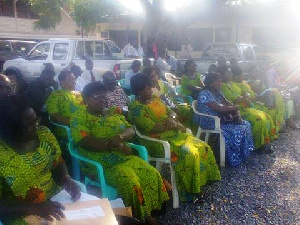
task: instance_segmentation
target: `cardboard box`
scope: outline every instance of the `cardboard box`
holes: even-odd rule
[[[118,223],[108,200],[109,199],[102,199],[98,200],[88,201],[82,202],[78,202],[70,204],[64,204],[65,208],[66,208],[65,211],[74,210],[83,210],[87,208],[95,207],[96,206],[100,206],[102,209],[105,215],[100,217],[94,218],[84,219],[74,220],[70,220],[62,219],[61,221],[55,220],[51,223],[47,223],[47,224],[56,225],[97,225],[101,224],[106,225],[118,225]],[[44,222],[39,218],[35,216],[30,216],[25,218],[25,221],[31,225],[45,225],[45,222]]]

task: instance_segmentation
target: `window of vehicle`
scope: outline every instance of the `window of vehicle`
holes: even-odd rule
[[[107,42],[109,47],[111,51],[111,52],[116,53],[121,53],[121,51],[119,47],[113,42],[111,41],[109,41]]]
[[[238,60],[240,59],[240,55],[236,45],[232,44],[208,44],[210,45],[206,45],[203,51],[202,58],[206,60],[218,61],[217,60],[219,56],[224,56],[229,60],[232,58],[237,58]]]
[[[252,48],[249,46],[242,46],[243,53],[246,61],[253,61],[254,59]]]
[[[5,41],[1,42],[0,43],[0,52],[3,53],[10,53],[11,51],[11,47],[9,42]]]
[[[18,55],[23,55],[29,52],[35,44],[24,42],[15,42],[13,43],[12,44],[13,48],[15,53]]]
[[[56,43],[54,47],[53,54],[53,60],[66,60],[68,55],[69,48],[69,44],[67,43]]]
[[[49,55],[50,43],[43,43],[37,46],[36,47],[30,54],[28,58],[30,60],[42,60],[47,59],[48,55]]]
[[[102,41],[79,41],[77,44],[76,48],[76,52],[75,57],[77,59],[84,59],[82,60],[90,59],[94,60],[98,59],[109,58],[110,56],[110,52],[108,47],[106,43]]]

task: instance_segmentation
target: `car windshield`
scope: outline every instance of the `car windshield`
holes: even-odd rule
[[[0,52],[3,53],[10,53],[11,52],[11,48],[10,45],[8,41],[3,41],[1,42],[0,43]]]
[[[218,57],[220,56],[224,56],[228,59],[235,58],[240,59],[240,55],[236,46],[231,44],[215,44],[213,45],[206,45],[204,48],[204,50],[202,56],[203,59],[208,60],[217,61]]]
[[[12,43],[12,46],[15,53],[19,55],[23,55],[28,53],[35,45],[36,43],[19,42],[16,42]]]

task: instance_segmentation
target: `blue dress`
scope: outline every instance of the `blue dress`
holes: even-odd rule
[[[222,133],[225,139],[226,159],[227,163],[231,166],[237,166],[243,162],[250,154],[250,152],[254,150],[254,144],[252,135],[251,130],[251,124],[247,121],[243,120],[241,124],[221,124]],[[208,90],[204,90],[199,93],[197,105],[197,110],[201,113],[219,117],[221,113],[214,111],[207,106],[207,103],[215,102],[221,105],[225,97],[220,93],[216,95]],[[208,129],[206,130],[214,129],[214,119],[208,117],[196,115],[195,114],[194,119],[195,123],[203,129]]]

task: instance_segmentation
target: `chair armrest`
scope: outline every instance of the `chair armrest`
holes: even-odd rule
[[[67,134],[68,140],[71,140],[72,139],[71,135],[71,131],[69,126],[64,125],[57,123],[56,123],[52,121],[51,120],[50,116],[49,114],[49,119],[50,123],[58,127],[60,127],[66,130]]]
[[[134,125],[135,132],[136,131],[137,136],[139,137],[146,140],[155,142],[160,143],[163,145],[165,153],[165,158],[171,159],[171,155],[170,144],[166,141],[161,140],[149,137],[149,136],[142,135],[137,129]]]
[[[195,99],[192,104],[192,108],[194,113],[200,116],[203,116],[208,117],[212,119],[214,119],[215,123],[215,130],[219,130],[221,129],[220,124],[220,118],[218,116],[214,116],[206,114],[201,113],[197,111],[196,106],[197,102]]]
[[[186,131],[186,133],[191,134],[192,134],[192,131],[191,130],[187,128]]]
[[[75,158],[75,159],[80,161],[83,162],[90,164],[96,167],[97,172],[99,181],[101,184],[102,185],[106,185],[105,179],[104,176],[104,170],[102,166],[99,162],[92,160],[89,159],[85,157],[78,154],[75,145],[74,140],[70,141],[68,145],[71,156]]]
[[[143,146],[134,144],[132,143],[128,143],[130,147],[138,152],[140,159],[141,157],[144,161],[148,162],[148,153],[147,149]]]

